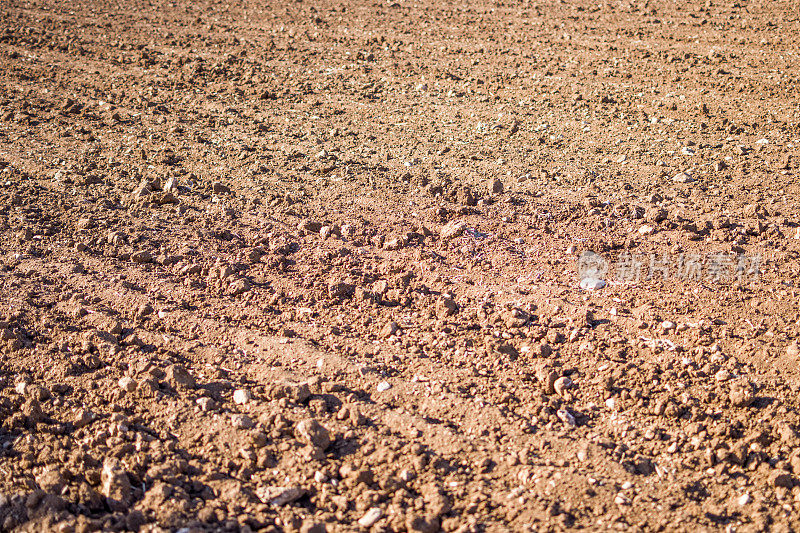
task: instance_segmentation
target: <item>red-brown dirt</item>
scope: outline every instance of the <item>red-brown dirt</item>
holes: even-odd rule
[[[800,20],[797,2],[715,1],[339,2],[0,1],[0,529],[11,531],[413,531],[791,531],[800,527],[799,290],[800,242],[797,169]],[[590,278],[578,266],[596,252],[610,267]]]

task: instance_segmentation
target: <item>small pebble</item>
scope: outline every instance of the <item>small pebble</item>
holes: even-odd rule
[[[286,487],[280,486],[264,486],[256,489],[256,496],[264,503],[276,507],[282,506],[295,501],[307,494],[307,492],[304,488],[296,486],[290,486]]]
[[[211,398],[207,397],[201,397],[196,400],[197,405],[199,406],[202,411],[206,412],[214,410],[217,406],[215,401]]]
[[[234,403],[241,405],[248,403],[252,398],[252,394],[249,390],[243,389],[239,389],[234,392],[233,397]]]
[[[152,262],[152,256],[149,252],[145,251],[138,251],[131,254],[130,258],[132,262],[141,264],[148,263]]]
[[[252,419],[245,415],[237,414],[231,415],[231,422],[232,426],[236,429],[249,429],[253,427],[254,423]]]
[[[787,346],[786,351],[787,356],[794,359],[800,357],[800,347],[796,341]],[[800,235],[800,228],[798,228],[798,235]]]
[[[729,371],[722,369],[715,374],[715,379],[720,382],[729,380],[732,377]]]
[[[638,229],[639,234],[644,235],[650,235],[654,233],[655,229],[653,226],[649,225],[643,225]]]
[[[383,392],[388,390],[392,387],[390,383],[386,381],[383,381],[378,384],[376,388],[377,392]]]
[[[465,223],[456,220],[452,220],[444,226],[441,230],[440,235],[443,240],[447,240],[459,237],[463,234],[466,228]]]
[[[366,512],[358,521],[358,523],[361,527],[368,528],[374,525],[383,515],[382,509],[377,507],[373,507]]]
[[[125,391],[130,393],[135,391],[138,385],[136,381],[132,378],[128,376],[125,376],[120,379],[118,383],[120,387]]]
[[[94,413],[90,411],[85,409],[80,409],[76,414],[73,420],[73,425],[77,428],[85,427],[90,424],[94,421],[95,417]]]
[[[295,428],[295,435],[299,440],[317,447],[323,450],[327,449],[331,445],[332,441],[329,431],[315,419],[310,418],[300,421]]]
[[[245,278],[238,278],[229,285],[228,292],[230,295],[235,296],[248,292],[251,288],[249,281]]]
[[[502,194],[504,191],[504,185],[502,181],[498,178],[494,178],[490,183],[490,190],[492,194]]]
[[[694,181],[689,172],[681,172],[673,177],[671,181],[678,183],[688,183]]]
[[[576,422],[573,415],[566,409],[562,408],[557,411],[556,413],[559,419],[563,422],[568,426],[572,427],[576,426]]]
[[[573,381],[568,377],[560,377],[555,381],[554,386],[555,391],[558,395],[563,397],[566,390],[570,389],[573,385]]]
[[[196,382],[193,376],[181,365],[177,364],[173,364],[166,369],[166,380],[175,387],[192,388],[196,387]]]
[[[584,290],[598,290],[603,288],[607,285],[606,281],[600,279],[594,278],[582,278],[579,284],[579,287]]]

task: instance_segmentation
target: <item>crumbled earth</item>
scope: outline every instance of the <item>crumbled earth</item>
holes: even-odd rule
[[[789,531],[800,528],[800,418],[798,411],[800,216],[797,149],[800,24],[795,3],[742,0],[447,2],[429,0],[253,2],[3,0],[0,19],[0,529],[11,531],[359,531],[462,532],[594,530],[647,531]],[[587,249],[614,263],[638,256],[646,268],[670,258],[732,254],[761,260],[750,272],[680,279],[663,269],[631,280],[610,270],[583,284],[576,266]]]

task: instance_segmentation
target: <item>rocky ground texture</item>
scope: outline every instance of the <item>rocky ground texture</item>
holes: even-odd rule
[[[354,531],[465,532],[593,530],[650,531],[789,531],[800,527],[799,292],[800,220],[797,149],[800,138],[800,22],[795,1],[553,1],[187,1],[3,0],[0,20],[0,529],[24,531]],[[612,263],[639,257],[644,274],[638,278],[610,270],[582,288],[575,264],[587,249]],[[758,259],[758,271],[711,272],[711,254]],[[680,278],[676,265],[686,257],[701,257],[702,275]]]

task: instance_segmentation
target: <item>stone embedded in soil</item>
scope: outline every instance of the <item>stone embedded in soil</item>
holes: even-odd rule
[[[573,381],[568,377],[565,376],[557,378],[553,385],[553,389],[556,394],[563,397],[568,389],[570,389],[573,385]]]
[[[32,397],[28,397],[22,406],[22,412],[30,422],[37,423],[43,421],[45,417],[38,400]]]
[[[298,229],[306,232],[315,233],[319,232],[323,226],[321,222],[308,219],[305,219],[298,224]]]
[[[253,396],[250,390],[242,389],[237,389],[233,395],[233,399],[236,404],[242,405],[247,403],[251,400]]]
[[[228,294],[233,296],[237,296],[249,291],[251,287],[250,282],[245,277],[241,277],[236,279],[229,285],[228,290]]]
[[[354,293],[356,287],[352,284],[343,282],[336,280],[332,280],[327,287],[328,291],[328,295],[332,298],[350,298]]]
[[[51,395],[50,391],[46,388],[40,385],[36,384],[28,385],[24,388],[24,396],[31,398],[41,402],[50,399]]]
[[[725,369],[720,369],[715,375],[715,380],[719,382],[727,381],[727,380],[731,379],[732,375],[729,371]]]
[[[257,448],[262,448],[268,444],[269,440],[267,434],[262,431],[255,431],[251,436],[251,441],[253,445]]]
[[[249,429],[255,426],[254,422],[251,418],[246,415],[240,414],[233,414],[231,417],[231,425],[236,429]]]
[[[73,425],[77,428],[81,428],[86,426],[92,423],[96,419],[96,415],[92,411],[85,409],[80,409],[75,415],[73,419]]]
[[[455,301],[451,298],[442,296],[437,302],[437,307],[440,316],[451,316],[455,314],[458,310],[458,306]]]
[[[603,288],[607,285],[606,281],[600,279],[587,277],[580,280],[579,287],[584,290],[598,290]]]
[[[175,388],[186,388],[190,389],[196,387],[196,382],[193,376],[189,373],[185,367],[179,364],[173,364],[166,369],[165,376],[167,381]]]
[[[504,191],[504,184],[499,178],[495,178],[491,180],[490,179],[489,188],[490,193],[495,194],[502,194]]]
[[[621,493],[618,493],[615,497],[614,502],[618,505],[622,506],[626,506],[631,505],[631,501],[628,497]]]
[[[557,414],[558,418],[568,426],[573,427],[577,424],[574,417],[567,409],[563,408],[558,410],[556,414]]]
[[[162,190],[166,193],[169,192],[178,192],[178,179],[174,176],[170,176],[165,182]]]
[[[656,228],[652,225],[644,224],[646,225],[642,225],[638,230],[639,235],[651,235],[656,232]]]
[[[381,332],[381,336],[387,338],[397,334],[401,329],[399,325],[395,321],[390,321],[382,328]]]
[[[790,488],[794,485],[794,480],[793,476],[789,473],[784,471],[773,471],[770,475],[770,483],[773,487],[777,487]]]
[[[359,526],[366,528],[370,528],[383,516],[383,512],[381,508],[377,507],[373,507],[368,510],[358,521]]]
[[[466,228],[466,224],[464,222],[453,220],[444,225],[440,232],[441,239],[448,240],[456,238],[463,234]]]
[[[209,397],[201,397],[196,400],[196,403],[201,410],[205,412],[213,411],[218,408],[217,402],[213,399]]]
[[[66,482],[64,477],[59,469],[55,467],[48,467],[35,478],[36,482],[45,492],[58,493],[62,490]]]
[[[543,390],[547,395],[555,394],[555,384],[559,378],[558,372],[554,370],[549,370],[545,367],[542,367],[542,370],[540,379],[542,382]]]
[[[312,520],[306,520],[302,525],[298,533],[327,533],[327,528],[325,523]]]
[[[675,175],[671,180],[677,183],[688,183],[694,181],[694,179],[691,175],[691,173],[687,171],[688,172],[682,172]]]
[[[138,308],[136,313],[137,317],[145,317],[150,315],[154,312],[154,308],[150,304],[146,303],[144,304],[143,304]]]
[[[800,356],[800,346],[797,341],[790,343],[786,348],[786,352],[787,356],[793,359],[798,359]]]
[[[304,403],[311,395],[310,388],[308,383],[294,383],[289,382],[277,385],[273,387],[273,395],[277,398],[281,398],[285,397],[290,399],[296,403]]]
[[[264,503],[276,507],[282,506],[295,501],[306,495],[309,491],[299,486],[263,486],[256,489],[256,496]]]
[[[389,238],[385,240],[383,244],[383,248],[387,250],[398,250],[404,247],[406,243],[404,239],[400,237],[395,236]]]
[[[323,450],[327,449],[331,444],[330,432],[315,419],[304,419],[295,425],[295,435],[299,440],[317,447]]]
[[[748,382],[739,382],[731,385],[731,389],[729,393],[729,398],[732,404],[737,407],[746,407],[752,404],[755,398],[752,385]]]
[[[457,202],[463,205],[472,206],[477,205],[477,199],[470,188],[466,186],[462,186],[457,189],[456,194],[456,198]]]
[[[110,508],[115,511],[123,512],[127,511],[132,499],[132,494],[130,481],[119,460],[115,458],[109,458],[104,461],[101,475],[102,491]]]
[[[151,254],[147,251],[139,251],[131,254],[130,258],[132,262],[141,264],[148,263],[152,262],[153,259]]]
[[[130,393],[135,391],[138,385],[136,381],[132,378],[128,376],[123,376],[118,382],[121,389],[125,391]]]
[[[215,194],[222,194],[229,193],[230,191],[229,187],[228,187],[220,182],[216,181],[212,183],[212,192]]]

